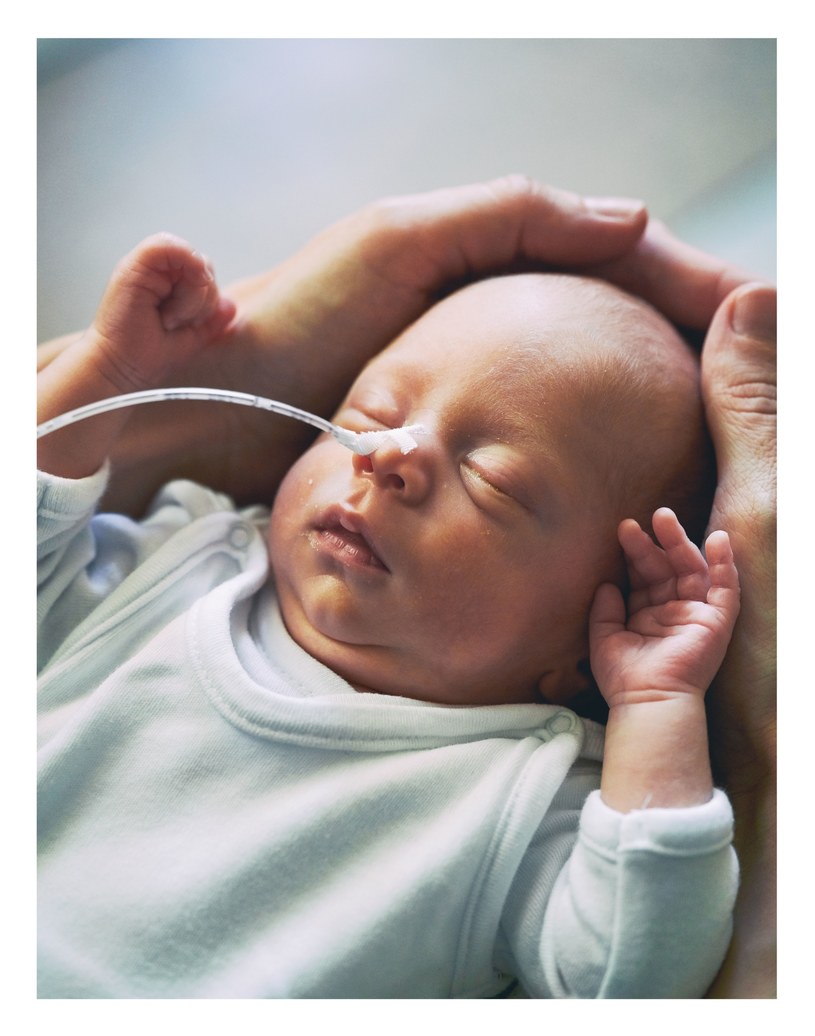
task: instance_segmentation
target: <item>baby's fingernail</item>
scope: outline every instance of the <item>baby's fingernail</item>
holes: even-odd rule
[[[205,255],[197,249],[191,251],[191,259],[193,260],[201,266],[203,272],[208,280],[213,279],[214,275],[212,268],[212,265]]]
[[[776,319],[776,290],[769,286],[762,285],[747,288],[736,297],[731,312],[731,326],[736,334],[775,341],[777,328]]]
[[[645,208],[643,201],[633,199],[616,197],[585,197],[584,201],[587,207],[594,213],[606,218],[621,220],[630,220]]]

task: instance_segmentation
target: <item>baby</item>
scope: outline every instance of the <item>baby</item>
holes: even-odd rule
[[[170,483],[142,522],[94,512],[105,486],[107,457],[128,412],[107,413],[40,439],[40,995],[47,997],[480,997],[500,995],[516,980],[534,997],[690,997],[703,995],[726,952],[737,880],[728,801],[712,787],[703,696],[724,655],[738,611],[738,581],[725,532],[708,537],[704,556],[685,532],[703,529],[709,465],[694,356],[674,330],[646,305],[605,284],[574,277],[531,274],[481,281],[441,301],[366,366],[334,420],[356,431],[421,424],[418,447],[405,455],[394,442],[361,457],[324,435],[289,469],[271,509],[236,510],[228,499],[188,482]],[[120,265],[89,332],[43,371],[41,420],[119,391],[156,385],[225,331],[234,314],[203,259],[178,240],[162,237],[145,242]],[[593,678],[609,707],[606,729],[566,708]]]

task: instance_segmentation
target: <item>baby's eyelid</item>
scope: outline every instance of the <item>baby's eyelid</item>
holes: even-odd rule
[[[399,427],[403,422],[396,406],[378,393],[366,392],[358,396],[350,399],[343,409],[360,415],[366,419],[378,423],[387,428]]]
[[[499,459],[488,452],[477,450],[465,457],[464,463],[478,480],[492,489],[497,496],[517,504],[523,509],[534,512],[536,508],[536,501],[525,473],[525,469],[517,470],[515,462],[510,458]]]
[[[350,414],[359,422],[366,424],[375,425],[383,427],[388,427],[387,422],[385,422],[379,417],[372,414],[367,410],[360,407],[354,407],[350,409]]]
[[[367,427],[373,425],[383,429],[398,427],[400,422],[373,406],[350,404],[344,407],[336,419],[339,425],[363,424]]]
[[[487,486],[496,493],[508,498],[514,498],[509,489],[503,485],[496,475],[484,470],[479,466],[475,465],[471,460],[466,460],[463,465],[469,476],[476,479],[481,483]]]

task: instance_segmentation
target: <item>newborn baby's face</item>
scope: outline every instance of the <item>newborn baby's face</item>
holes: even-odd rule
[[[565,700],[581,686],[577,666],[585,656],[586,613],[598,583],[617,574],[616,517],[597,486],[600,481],[585,434],[581,355],[596,348],[585,305],[577,315],[569,290],[544,291],[540,276],[484,281],[450,297],[419,320],[361,374],[334,421],[356,431],[418,423],[425,427],[417,449],[403,455],[394,443],[362,458],[324,436],[292,468],[277,495],[270,530],[270,553],[284,620],[293,638],[307,651],[361,689],[453,705],[535,701],[538,692],[551,701]]]

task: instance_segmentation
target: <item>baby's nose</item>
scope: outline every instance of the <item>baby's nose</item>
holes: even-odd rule
[[[408,453],[404,453],[396,442],[391,441],[382,445],[369,455],[354,455],[352,461],[356,475],[369,479],[381,490],[398,494],[400,500],[405,503],[414,504],[421,502],[430,490],[432,482],[432,466],[428,444],[421,444]]]

